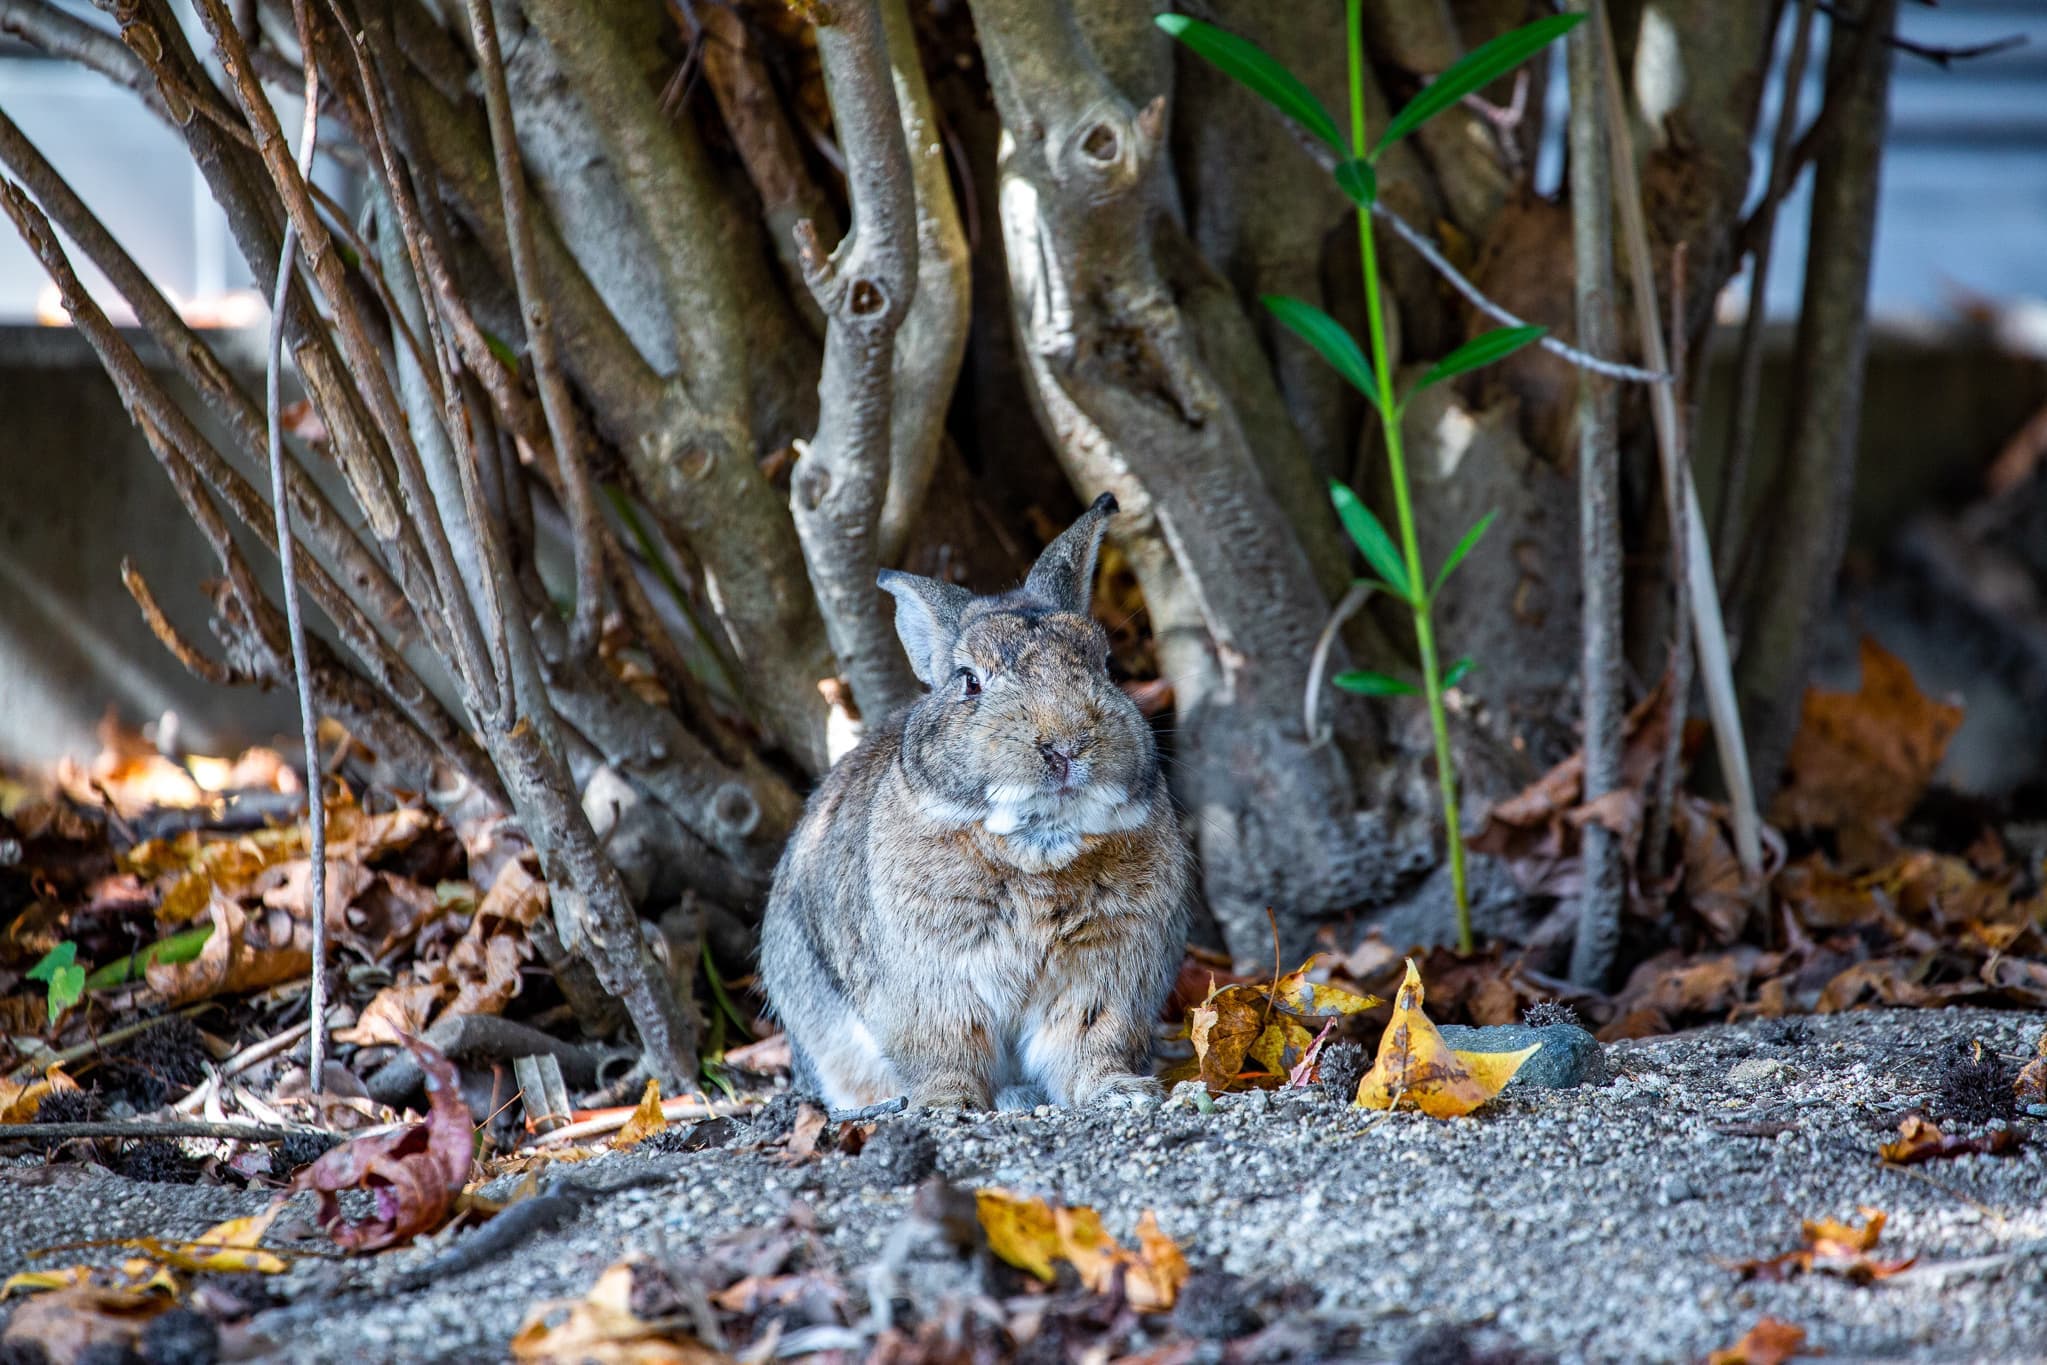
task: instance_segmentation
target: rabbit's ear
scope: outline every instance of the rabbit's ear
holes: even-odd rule
[[[878,575],[877,584],[896,598],[895,627],[917,677],[929,687],[937,688],[952,672],[951,662],[962,610],[973,600],[971,592],[954,584],[895,570],[884,570]]]
[[[1025,592],[1056,609],[1085,616],[1089,612],[1098,549],[1109,517],[1119,511],[1115,495],[1104,491],[1074,523],[1046,547],[1026,577]]]

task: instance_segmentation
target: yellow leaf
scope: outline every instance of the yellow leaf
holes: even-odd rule
[[[624,1126],[613,1139],[613,1147],[617,1149],[628,1148],[667,1128],[668,1122],[663,1113],[659,1082],[650,1078],[646,1083],[641,1101]]]
[[[1382,1038],[1373,1069],[1361,1080],[1355,1106],[1383,1110],[1396,1107],[1417,1108],[1434,1118],[1451,1118],[1470,1113],[1498,1093],[1541,1044],[1513,1053],[1487,1054],[1453,1052],[1423,1011],[1423,985],[1413,961],[1409,958],[1391,1022]]]
[[[1324,955],[1317,954],[1311,956],[1294,971],[1278,979],[1272,987],[1271,996],[1276,1004],[1296,1014],[1310,1016],[1348,1015],[1367,1011],[1385,1003],[1377,996],[1359,995],[1338,987],[1308,981],[1307,976]]]
[[[203,1243],[170,1241],[149,1237],[120,1239],[112,1245],[142,1252],[160,1271],[177,1270],[196,1272],[282,1274],[289,1268],[288,1264],[274,1253],[254,1248],[209,1246]]]
[[[1082,1284],[1097,1294],[1111,1289],[1120,1273],[1124,1296],[1139,1311],[1161,1311],[1171,1307],[1190,1272],[1181,1250],[1158,1226],[1155,1215],[1147,1209],[1136,1226],[1137,1250],[1125,1249],[1106,1233],[1094,1208],[1053,1206],[1045,1201],[994,1188],[976,1191],[977,1212],[992,1252],[1002,1260],[1050,1284],[1056,1277],[1053,1262],[1063,1260],[1073,1265]]]
[[[977,1216],[986,1234],[991,1252],[1003,1261],[1048,1283],[1055,1279],[1053,1261],[1064,1255],[1056,1220],[1045,1201],[1017,1197],[995,1188],[976,1191]]]
[[[1312,1045],[1315,1037],[1306,1028],[1288,1018],[1281,1016],[1274,1019],[1259,1036],[1248,1054],[1268,1072],[1284,1078]]]
[[[728,1358],[670,1325],[641,1319],[632,1309],[635,1261],[623,1260],[607,1268],[584,1299],[544,1302],[531,1309],[509,1345],[513,1359],[553,1365],[714,1365]]]
[[[1141,1216],[1135,1230],[1139,1245],[1138,1264],[1131,1269],[1126,1279],[1126,1292],[1133,1306],[1141,1311],[1170,1308],[1192,1271],[1177,1244],[1160,1229],[1153,1211],[1147,1209]]]
[[[81,1265],[61,1269],[18,1272],[0,1285],[0,1299],[11,1297],[18,1292],[32,1292],[80,1287],[89,1283],[96,1267]]]

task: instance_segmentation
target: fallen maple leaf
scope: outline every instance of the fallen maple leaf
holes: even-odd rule
[[[1466,1115],[1496,1095],[1541,1045],[1537,1044],[1517,1052],[1492,1054],[1453,1051],[1422,1010],[1424,994],[1421,976],[1410,958],[1392,1017],[1382,1037],[1373,1069],[1359,1082],[1355,1107],[1384,1110],[1399,1107],[1414,1107],[1433,1117],[1448,1118]]]
[[[1766,1316],[1753,1325],[1736,1345],[1714,1351],[1708,1358],[1708,1365],[1780,1365],[1798,1355],[1805,1354],[1806,1331],[1800,1327]]]
[[[667,1322],[644,1321],[632,1308],[636,1260],[628,1259],[611,1264],[583,1298],[539,1303],[529,1311],[509,1345],[513,1359],[557,1365],[720,1365],[730,1359]]]
[[[1786,1280],[1805,1273],[1828,1273],[1861,1284],[1895,1275],[1910,1267],[1917,1258],[1889,1261],[1873,1259],[1868,1254],[1875,1247],[1888,1216],[1884,1212],[1864,1206],[1860,1210],[1865,1220],[1859,1228],[1833,1219],[1807,1220],[1801,1227],[1806,1246],[1768,1259],[1743,1261],[1730,1266],[1745,1279],[1753,1278],[1771,1282]]]
[[[1961,708],[1931,699],[1919,689],[1907,666],[1868,636],[1861,641],[1861,687],[1853,693],[1807,688],[1801,722],[1787,762],[1788,780],[1771,807],[1770,819],[1776,825],[1815,828],[1854,824],[1894,826],[1912,811],[1932,778],[1963,716]]]
[[[1294,970],[1264,983],[1239,982],[1214,987],[1204,1001],[1188,1009],[1184,1035],[1193,1047],[1195,1057],[1165,1069],[1161,1078],[1168,1083],[1198,1078],[1215,1094],[1252,1083],[1283,1084],[1312,1049],[1317,1031],[1327,1020],[1372,1009],[1383,1000],[1307,979],[1322,957],[1318,953]],[[1246,1062],[1256,1062],[1256,1071],[1246,1071]]]
[[[283,1204],[274,1204],[262,1213],[220,1223],[189,1242],[146,1237],[117,1240],[110,1245],[144,1252],[148,1259],[167,1269],[191,1272],[281,1274],[290,1268],[284,1259],[259,1247],[261,1237],[282,1210]]]
[[[2021,1145],[2019,1134],[2010,1129],[1994,1129],[1981,1138],[1966,1138],[1944,1135],[1936,1125],[1916,1114],[1909,1115],[1901,1121],[1898,1139],[1880,1146],[1880,1153],[1885,1161],[1903,1165],[1973,1154],[2001,1155],[2016,1151]]]
[[[280,909],[254,917],[234,900],[216,892],[205,907],[213,928],[196,957],[184,962],[149,961],[144,972],[150,988],[172,1006],[221,994],[252,991],[305,976],[311,968],[311,925]]]
[[[1147,1209],[1136,1226],[1137,1251],[1124,1248],[1106,1233],[1094,1208],[1058,1205],[1001,1189],[976,1190],[976,1211],[992,1252],[1003,1261],[1049,1284],[1057,1278],[1053,1263],[1063,1260],[1073,1265],[1083,1286],[1097,1293],[1108,1292],[1121,1272],[1122,1291],[1132,1307],[1142,1311],[1160,1311],[1171,1308],[1191,1271],[1177,1244],[1160,1230],[1154,1214]]]
[[[617,1149],[628,1148],[668,1128],[668,1121],[662,1111],[661,1093],[658,1079],[650,1078],[647,1082],[640,1102],[632,1115],[613,1138],[612,1145]]]
[[[354,1138],[325,1153],[297,1176],[291,1188],[318,1192],[320,1222],[337,1244],[348,1250],[370,1250],[402,1244],[441,1225],[452,1208],[469,1174],[474,1152],[473,1119],[459,1092],[456,1069],[436,1049],[409,1037],[404,1041],[422,1065],[429,1102],[428,1119],[396,1131]],[[355,1224],[344,1220],[337,1196],[339,1190],[365,1188],[375,1197],[374,1217]]]

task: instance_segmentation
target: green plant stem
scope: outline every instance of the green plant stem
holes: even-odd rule
[[[1370,210],[1360,206],[1357,215],[1371,351],[1402,550],[1407,567],[1424,690],[1433,734],[1458,930],[1458,951],[1469,954],[1474,949],[1456,783],[1431,616],[1432,602],[1422,564],[1405,469],[1400,421],[1401,407],[1395,397]],[[1347,51],[1353,156],[1368,157],[1363,84],[1362,0],[1347,0]]]

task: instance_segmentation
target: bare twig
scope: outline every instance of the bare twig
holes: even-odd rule
[[[580,441],[570,394],[557,357],[551,315],[545,298],[528,217],[525,174],[516,137],[491,0],[468,0],[467,8],[482,84],[516,289],[546,421],[560,472],[560,485],[571,524],[576,586],[569,646],[578,657],[588,657],[595,648],[603,600],[603,551],[601,515]]]
[[[1605,375],[1579,374],[1577,404],[1581,573],[1583,598],[1582,711],[1585,801],[1593,803],[1619,787],[1621,779],[1621,580],[1619,510],[1618,391]],[[1611,173],[1601,104],[1596,97],[1605,8],[1596,0],[1573,0],[1568,8],[1591,17],[1566,39],[1571,90],[1569,137],[1576,335],[1596,351],[1611,351],[1616,336]],[[1618,833],[1596,820],[1583,827],[1583,883],[1570,971],[1576,985],[1602,989],[1612,971],[1619,944],[1623,880]]]
[[[1691,646],[1690,611],[1690,580],[1685,549],[1673,531],[1671,539],[1672,631],[1668,669],[1668,722],[1648,816],[1643,857],[1645,880],[1652,885],[1661,882],[1666,862],[1665,849],[1673,817],[1680,771],[1684,725],[1695,660]],[[1672,251],[1669,341],[1672,370],[1676,380],[1675,402],[1681,414],[1685,411],[1687,367],[1686,290],[1687,243],[1678,242]],[[1664,480],[1665,510],[1669,528],[1684,525],[1684,488],[1691,480],[1689,451],[1681,444],[1677,459],[1680,481]],[[1682,443],[1689,428],[1681,424],[1678,429]]]
[[[287,1128],[270,1125],[186,1120],[137,1119],[71,1123],[0,1124],[0,1142],[24,1140],[49,1141],[112,1138],[210,1138],[269,1143],[280,1142],[326,1131],[315,1128]]]
[[[123,582],[152,632],[168,652],[196,677],[215,686],[230,686],[242,680],[232,667],[208,657],[188,641],[165,616],[142,575],[130,559],[124,557],[120,567]]]
[[[908,1106],[908,1096],[899,1095],[891,1098],[859,1107],[827,1110],[827,1119],[832,1122],[869,1122],[875,1119],[905,1111]]]
[[[217,1081],[237,1075],[266,1060],[292,1048],[310,1031],[312,1021],[308,1018],[286,1029],[277,1035],[240,1051],[223,1061],[208,1079],[192,1089],[171,1106],[176,1113],[196,1113]]]
[[[1930,44],[1910,39],[1893,31],[1881,34],[1882,41],[1897,51],[1920,58],[1945,69],[1955,62],[1994,55],[2026,46],[2030,40],[2026,33],[2015,33],[1983,43],[1959,46]],[[1838,5],[1822,0],[1817,7],[1838,26],[1853,31],[1864,27],[1867,20],[1843,13]]]
[[[286,306],[298,245],[296,224],[287,223],[278,267],[266,353],[267,448],[286,623],[300,715],[305,761],[311,890],[311,983],[308,1006],[309,1031],[308,1074],[315,1093],[323,1088],[326,1043],[325,1008],[329,990],[329,936],[327,927],[324,788],[318,754],[318,717],[312,694],[305,629],[300,605],[283,449],[281,383]],[[319,75],[310,38],[310,17],[306,0],[292,0],[304,66],[303,124],[296,165],[301,180],[309,179],[317,141]]]
[[[1740,335],[1733,417],[1723,467],[1715,539],[1720,548],[1719,581],[1722,591],[1731,590],[1736,528],[1753,454],[1760,403],[1763,324],[1777,210],[1791,185],[1792,136],[1797,122],[1799,97],[1809,53],[1816,0],[1800,0],[1792,46],[1785,62],[1777,124],[1773,132],[1769,179],[1763,198],[1748,220],[1754,225],[1748,306]]]
[[[0,110],[0,159],[55,223],[106,276],[177,369],[242,443],[252,459],[262,459],[266,446],[264,417],[255,403],[57,171],[5,113]],[[316,484],[294,461],[287,471],[292,501],[303,527],[378,617],[392,624],[402,638],[418,632],[403,594],[381,564],[362,546]],[[257,490],[224,463],[216,468],[202,463],[200,472],[236,515],[274,547],[269,538],[270,509]],[[367,616],[348,614],[343,601],[318,599],[352,645],[373,631]]]
[[[438,512],[400,401],[349,289],[339,255],[285,143],[280,127],[222,0],[199,0],[200,13],[226,68],[231,90],[253,129],[262,162],[306,253],[309,270],[328,302],[344,357],[394,458],[400,486],[422,533],[439,600],[438,605],[451,642],[450,657],[475,715],[494,720],[498,705],[480,623],[467,593],[445,527]]]
[[[553,1147],[617,1131],[625,1126],[636,1111],[633,1106],[622,1106],[608,1113],[551,1130],[523,1145],[530,1147]],[[700,1094],[665,1100],[660,1107],[663,1118],[669,1122],[735,1116],[747,1113],[757,1107],[757,1102],[749,1100],[711,1102]]]
[[[1527,326],[1529,322],[1488,297],[1447,259],[1426,234],[1409,223],[1382,200],[1374,198],[1371,213],[1420,256],[1449,285],[1476,308],[1506,326]],[[1616,379],[1655,385],[1667,384],[1672,376],[1663,370],[1633,366],[1602,358],[1546,334],[1536,344],[1578,368]],[[1334,171],[1338,158],[1332,148],[1289,120],[1288,125],[1300,147],[1326,170]]]
[[[1332,612],[1319,637],[1313,654],[1303,701],[1303,726],[1311,746],[1318,747],[1329,742],[1334,730],[1320,724],[1320,696],[1331,650],[1343,626],[1378,586],[1376,582],[1358,581],[1353,583]]]
[[[1672,527],[1672,537],[1683,545],[1691,590],[1690,604],[1700,672],[1732,809],[1736,852],[1745,874],[1753,879],[1761,871],[1761,837],[1742,719],[1736,701],[1733,668],[1714,579],[1711,555],[1696,492],[1682,462],[1681,421],[1672,385],[1653,386],[1650,396],[1662,477],[1683,493],[1683,519]],[[1610,138],[1614,199],[1621,224],[1641,341],[1651,367],[1668,372],[1642,194],[1632,151],[1627,109],[1611,36],[1602,20],[1599,34],[1600,74]]]

